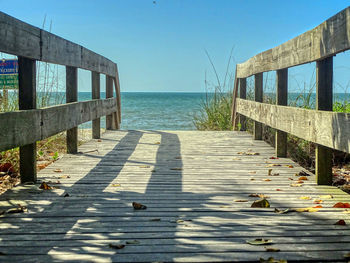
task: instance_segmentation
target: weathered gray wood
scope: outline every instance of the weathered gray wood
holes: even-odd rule
[[[39,28],[30,25],[1,12],[0,15],[0,36],[1,40],[0,47],[0,51],[3,52],[25,57],[46,62],[81,68],[102,73],[115,77],[116,69],[116,64],[106,58],[95,53],[85,48]]]
[[[263,100],[263,74],[261,73],[254,75],[254,82],[255,80],[254,88],[255,90],[254,95],[255,101],[260,102],[264,101]],[[262,140],[262,123],[255,121],[254,120],[253,135],[254,139],[257,140]]]
[[[262,257],[266,259],[270,256],[296,261],[300,260],[329,261],[341,260],[348,249],[346,245],[350,240],[350,229],[333,224],[340,219],[349,220],[350,215],[342,209],[331,208],[336,201],[349,202],[349,196],[334,186],[316,186],[313,175],[300,187],[290,187],[289,177],[303,169],[289,159],[269,160],[275,150],[262,141],[254,141],[247,133],[229,131],[223,132],[171,131],[122,131],[108,131],[102,135],[101,142],[92,141],[80,146],[78,155],[67,155],[39,173],[39,178],[60,188],[46,191],[38,189],[39,184],[17,186],[0,198],[0,211],[20,204],[27,206],[28,212],[19,214],[6,214],[1,217],[0,243],[1,260],[19,262],[30,262],[31,258],[43,261],[63,260],[76,261],[145,261],[149,262],[184,261],[196,262],[201,261],[255,261]],[[314,213],[302,213],[274,214],[274,208],[313,207],[313,200],[325,194],[332,194],[334,198],[323,198],[323,208]],[[266,252],[264,247],[247,245],[246,239],[265,238],[274,240],[273,246],[282,249],[278,254]],[[258,198],[247,196],[252,193],[261,193],[269,196],[270,208],[250,208],[251,203]],[[117,251],[109,248],[108,244],[123,244],[135,240],[137,244],[129,244]],[[135,211],[131,206],[134,201],[147,205],[147,210]],[[282,165],[272,168],[280,176],[268,176],[269,163]],[[245,156],[238,153],[244,151],[260,152],[260,155]],[[117,107],[116,100],[111,97],[110,101]],[[310,200],[299,199],[303,196],[310,196]],[[234,202],[245,198],[248,202]],[[270,182],[261,180],[271,178]],[[169,170],[174,167],[182,169]],[[67,192],[70,197],[64,197]]]
[[[114,84],[117,98],[118,108],[118,117],[119,125],[118,129],[120,128],[121,118],[121,99],[120,86],[119,77],[118,68],[116,68],[116,72],[114,80]]]
[[[240,78],[239,81],[239,87],[240,89],[239,93],[239,97],[242,99],[246,99],[246,78]],[[246,131],[246,117],[243,115],[239,115],[239,122],[241,126],[240,129],[242,131]]]
[[[316,110],[331,111],[333,110],[333,57],[329,57],[327,58],[316,62]],[[316,145],[315,154],[315,166],[317,179],[317,183],[321,184],[332,185],[332,150],[329,148],[322,145]]]
[[[237,65],[238,72],[237,73],[239,78],[248,77],[255,74],[263,72],[287,68],[323,59],[343,51],[350,49],[350,7],[348,7],[324,22],[315,28],[304,33],[286,42],[281,45],[261,53],[251,58],[245,62]]]
[[[350,113],[337,113],[333,112],[309,110],[300,108],[273,105],[238,99],[237,100],[237,112],[241,113],[248,117],[266,124],[274,128],[294,135],[300,138],[334,149],[350,153]]]
[[[36,109],[36,61],[34,60],[22,57],[18,57],[19,72],[18,76],[19,82],[19,92],[18,96],[19,100],[19,110],[27,110]],[[36,182],[36,142],[33,142],[20,147],[20,168],[21,182]],[[32,126],[29,131],[27,130],[24,134],[19,136],[24,136],[32,131]],[[14,124],[18,124],[16,121]],[[3,126],[7,128],[7,125]]]
[[[238,117],[236,113],[236,99],[238,95],[238,88],[239,84],[237,74],[237,67],[236,69],[234,83],[234,85],[232,95],[232,103],[231,116],[231,120],[232,128],[234,131],[237,127],[237,123]]]
[[[276,85],[277,83],[276,92],[276,101],[277,105],[281,105],[286,106],[288,105],[288,69],[281,69],[276,72]],[[284,132],[279,130],[276,130],[275,137],[275,142],[276,156],[279,157],[286,157],[287,155],[287,133]]]
[[[78,99],[78,72],[76,67],[74,67],[66,66],[66,101],[67,103],[76,102]],[[67,146],[67,153],[71,153],[72,154],[77,153],[78,145],[78,128],[77,126],[67,130],[66,138]]]
[[[111,77],[107,76],[106,77],[106,98],[112,98],[113,96],[113,80]],[[113,114],[111,114],[106,116],[106,129],[109,130],[116,129],[115,122],[115,120]]]
[[[14,18],[4,13],[0,12],[0,37],[1,41],[0,46],[0,51],[3,52],[38,60],[40,59],[41,50],[40,49],[40,29],[32,26],[28,24]]]
[[[92,72],[92,99],[100,99],[100,74],[96,72]],[[92,120],[92,138],[95,139],[99,139],[100,137],[100,118],[99,118]]]

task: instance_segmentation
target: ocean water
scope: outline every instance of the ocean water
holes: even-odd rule
[[[121,127],[123,129],[135,129],[158,130],[194,130],[196,129],[193,123],[193,115],[199,113],[201,103],[205,98],[205,93],[182,93],[138,92],[122,92],[121,95],[122,120]],[[79,92],[79,101],[91,100],[91,92]],[[91,128],[91,122],[81,125],[81,128]],[[105,127],[104,118],[101,122],[101,126]],[[101,93],[101,98],[106,96],[102,93]]]

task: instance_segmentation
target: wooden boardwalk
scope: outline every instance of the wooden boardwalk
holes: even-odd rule
[[[27,213],[1,215],[0,262],[49,262],[53,261],[100,262],[184,262],[257,261],[271,257],[293,261],[343,261],[346,253],[350,252],[350,226],[333,225],[340,219],[350,220],[350,214],[344,209],[331,208],[337,201],[350,202],[350,196],[334,187],[326,186],[317,186],[313,174],[299,187],[291,187],[298,177],[294,175],[303,169],[289,159],[270,159],[275,150],[262,141],[254,141],[249,134],[240,132],[157,131],[110,131],[105,133],[101,141],[93,140],[81,146],[77,155],[67,155],[37,174],[40,181],[60,182],[55,190],[39,190],[37,185],[19,186],[1,196],[1,211],[20,204],[28,207]],[[285,214],[274,214],[274,208],[301,208],[315,206],[313,199],[323,199],[323,208],[316,212],[293,212]],[[260,198],[247,196],[253,193],[266,194],[272,208],[250,208],[252,202]],[[267,247],[279,248],[281,252],[267,252],[265,246],[248,245],[245,241],[257,238],[271,239],[273,243]],[[147,206],[146,210],[135,211],[131,204],[134,200]],[[110,248],[109,244],[127,244],[123,249]],[[268,176],[268,169],[272,169],[272,175],[279,172],[279,176]],[[241,152],[256,152],[260,155],[246,155]],[[309,196],[311,200],[301,200],[301,196]],[[248,202],[234,202],[238,200],[248,200]],[[272,163],[282,165],[270,167]]]

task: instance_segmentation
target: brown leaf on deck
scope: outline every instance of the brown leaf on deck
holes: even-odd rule
[[[305,208],[299,208],[293,209],[293,211],[300,212],[317,212],[318,210],[317,208],[309,207]]]
[[[302,196],[300,197],[299,198],[299,199],[304,200],[311,200],[311,197],[307,196]]]
[[[18,207],[14,208],[11,208],[3,212],[2,214],[8,214],[23,213],[28,211],[26,207],[19,204],[18,203]]]
[[[263,181],[273,181],[270,179],[263,179]]]
[[[180,171],[184,169],[181,168],[170,168],[170,170]]]
[[[273,157],[268,158],[271,159],[280,159],[277,157],[271,156]]]
[[[300,181],[307,180],[309,179],[305,176],[302,176],[297,179]]]
[[[281,260],[277,259],[272,258],[274,257],[269,257],[269,258],[265,260],[264,258],[260,258],[260,263],[287,263],[287,260],[279,259]]]
[[[63,172],[63,170],[61,169],[55,169],[54,172],[59,173]]]
[[[236,199],[238,200],[234,200],[234,202],[248,202],[248,200]]]
[[[270,207],[270,203],[265,198],[263,199],[254,201],[251,206],[253,208],[266,208]]]
[[[275,208],[274,212],[278,214],[285,214],[290,212],[292,211],[288,208],[283,210],[281,210],[277,208]]]
[[[38,187],[41,189],[45,190],[49,190],[54,189],[45,182],[42,182],[40,186]]]
[[[349,203],[345,203],[340,202],[336,203],[334,206],[333,204],[333,208],[350,208],[350,204]]]
[[[135,211],[136,210],[144,210],[148,208],[144,205],[140,203],[134,202],[133,201],[132,205]]]
[[[150,168],[150,166],[148,165],[141,165],[138,167],[143,168]]]
[[[126,246],[123,244],[114,244],[110,243],[109,246],[110,248],[117,249],[122,249]]]

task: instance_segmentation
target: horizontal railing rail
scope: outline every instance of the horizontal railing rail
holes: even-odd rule
[[[254,139],[262,140],[262,125],[264,124],[276,129],[276,156],[281,157],[287,157],[287,134],[291,134],[300,138],[316,143],[316,150],[315,165],[318,184],[332,184],[332,149],[338,150],[350,153],[350,114],[332,112],[333,104],[333,56],[339,53],[350,49],[350,6],[313,29],[294,38],[276,47],[261,53],[236,66],[236,72],[233,95],[232,122],[234,128],[240,123],[241,130],[246,130],[246,117],[254,119],[253,133]],[[287,106],[288,90],[288,68],[310,62],[316,62],[316,110],[309,110]],[[263,103],[263,72],[276,71],[276,105]],[[254,75],[254,101],[246,100],[246,78]],[[238,112],[239,118],[236,117]]]
[[[92,120],[92,137],[96,139],[100,138],[100,117],[106,116],[106,129],[119,129],[121,120],[121,101],[119,80],[117,64],[106,58],[86,48],[39,28],[35,27],[1,12],[0,13],[0,51],[17,56],[19,71],[18,75],[19,89],[18,95],[19,99],[19,111],[0,113],[0,124],[3,128],[0,132],[0,151],[20,146],[20,173],[22,182],[36,181],[36,142],[63,131],[67,131],[67,153],[77,153],[78,141],[77,125]],[[66,66],[66,104],[44,108],[36,109],[36,61],[51,63]],[[78,68],[91,71],[92,91],[92,101],[78,102]],[[100,74],[106,75],[106,99],[100,99]],[[117,97],[113,98],[114,90]]]

